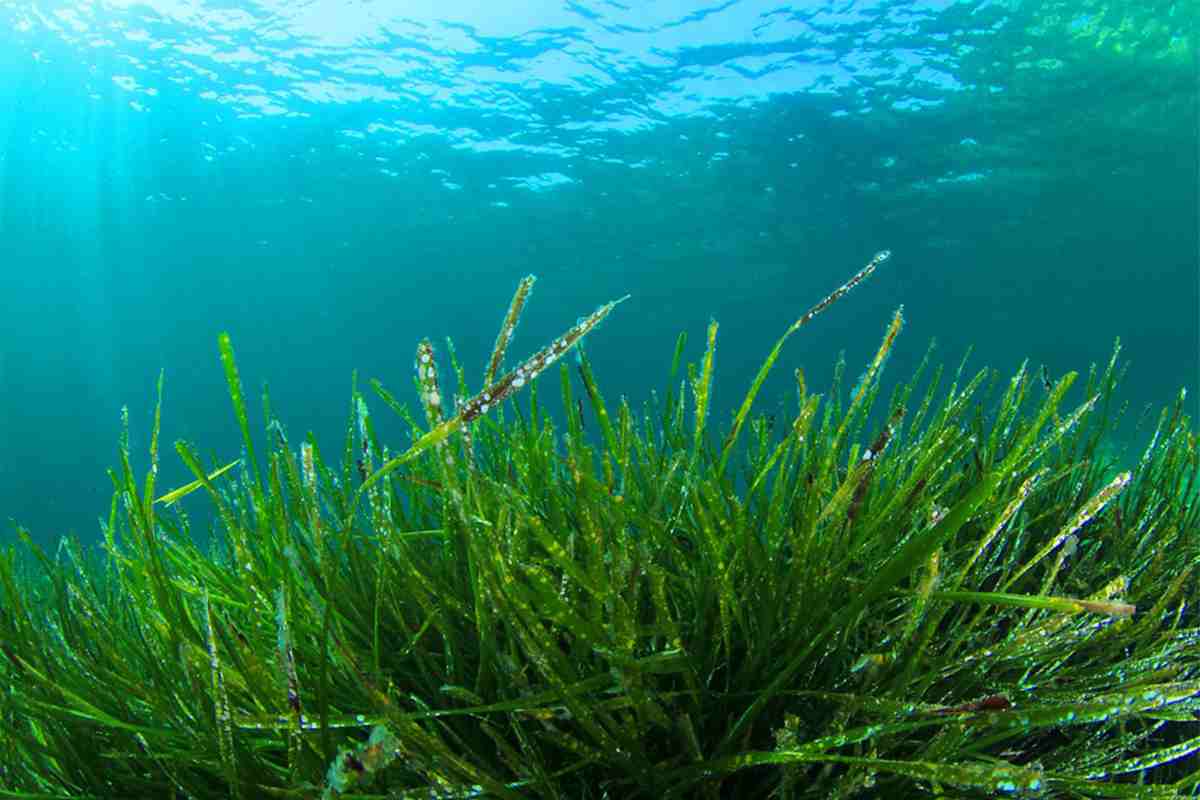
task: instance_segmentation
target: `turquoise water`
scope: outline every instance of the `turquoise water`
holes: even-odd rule
[[[906,377],[935,337],[941,359],[1012,372],[1025,357],[1054,376],[1107,359],[1118,336],[1131,366],[1123,389],[1130,423],[1187,390],[1193,414],[1200,368],[1196,4],[1184,2],[963,3],[588,2],[211,2],[164,0],[59,3],[18,0],[0,5],[0,488],[1,537],[12,539],[11,518],[45,542],[69,531],[91,541],[108,506],[122,406],[128,406],[135,450],[145,453],[158,371],[165,370],[164,442],[187,438],[222,464],[240,453],[215,344],[218,331],[230,330],[248,390],[269,382],[274,410],[293,441],[310,429],[328,452],[341,446],[353,369],[411,400],[412,353],[420,337],[452,338],[476,389],[505,307],[521,275],[540,277],[509,356],[520,359],[606,300],[632,294],[587,344],[606,395],[640,403],[664,383],[676,334],[685,330],[695,359],[710,317],[720,321],[714,420],[723,424],[775,339],[796,317],[886,247],[895,254],[879,273],[789,342],[763,410],[785,405],[793,369],[803,366],[811,388],[826,391],[841,351],[852,381],[875,351],[893,310],[903,303],[907,324],[888,365],[891,379]],[[160,483],[171,487],[189,478],[167,445]],[[397,448],[408,438],[378,402],[374,413]]]

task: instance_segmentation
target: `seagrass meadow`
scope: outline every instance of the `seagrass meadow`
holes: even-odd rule
[[[663,344],[664,383],[644,406],[606,397],[578,343],[618,308],[608,302],[511,370],[503,359],[534,279],[520,282],[478,385],[449,349],[452,371],[441,375],[431,342],[417,346],[416,414],[379,383],[353,388],[344,445],[333,454],[286,431],[263,396],[266,429],[253,431],[229,336],[218,346],[244,451],[222,464],[183,440],[173,447],[196,481],[168,491],[157,484],[162,378],[148,452],[134,452],[123,435],[101,547],[91,550],[69,540],[47,553],[28,536],[0,558],[0,796],[11,798],[414,798],[1185,797],[1200,790],[1199,450],[1183,399],[1162,409],[1147,447],[1126,466],[1104,444],[1120,408],[1120,351],[1082,377],[1023,366],[1013,375],[938,367],[930,353],[915,374],[883,390],[883,363],[901,338],[902,312],[880,322],[884,340],[855,386],[813,394],[799,371],[787,419],[756,412],[755,398],[789,338],[882,265],[886,251],[783,332],[730,420],[718,425],[708,415],[710,387],[721,362],[715,321],[699,346]],[[412,444],[397,450],[376,436],[372,410],[398,414],[412,428]],[[200,546],[188,512],[212,516],[209,544]],[[561,392],[561,419],[539,398]]]

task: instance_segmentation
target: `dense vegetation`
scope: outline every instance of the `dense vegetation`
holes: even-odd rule
[[[66,541],[50,556],[29,542],[0,558],[0,797],[157,798],[359,797],[656,798],[918,796],[1177,797],[1200,786],[1200,676],[1198,447],[1182,401],[1164,410],[1140,461],[1124,472],[1106,447],[1121,369],[1117,351],[1066,407],[1075,374],[1051,378],[1024,367],[1006,382],[987,370],[947,378],[928,361],[883,402],[879,373],[902,325],[898,311],[874,360],[853,390],[811,395],[799,371],[791,419],[753,414],[754,401],[787,338],[873,271],[885,254],[800,318],[775,346],[729,427],[714,432],[707,415],[718,326],[713,323],[698,363],[685,366],[686,340],[679,338],[665,388],[644,410],[606,401],[585,358],[559,369],[565,418],[556,423],[539,400],[535,379],[614,310],[610,302],[513,370],[501,375],[504,353],[533,281],[522,281],[475,395],[456,362],[458,407],[447,413],[431,344],[418,347],[419,422],[377,382],[373,394],[412,425],[414,445],[397,455],[376,437],[366,396],[355,390],[343,453],[330,460],[310,440],[292,443],[264,397],[267,431],[254,434],[228,337],[219,346],[245,451],[233,465],[206,464],[190,443],[175,446],[197,481],[158,497],[158,412],[145,475],[124,438],[100,552]],[[196,543],[184,507],[211,502],[216,531],[211,553]]]

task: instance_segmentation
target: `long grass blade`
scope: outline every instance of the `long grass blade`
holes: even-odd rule
[[[878,267],[890,258],[892,252],[885,250],[878,253],[857,273],[848,281],[811,308],[795,321],[777,341],[756,376],[735,416],[733,426],[725,441],[719,465],[719,471],[723,473],[730,455],[750,412],[754,400],[779,356],[784,344],[793,334],[871,275]]]

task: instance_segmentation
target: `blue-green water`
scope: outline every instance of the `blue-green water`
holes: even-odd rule
[[[1012,372],[1025,357],[1055,375],[1107,359],[1117,336],[1132,363],[1123,390],[1132,417],[1172,401],[1184,386],[1194,414],[1200,351],[1198,264],[1196,4],[1185,2],[820,3],[724,2],[215,2],[192,0],[13,1],[0,7],[0,520],[16,520],[44,542],[70,531],[93,540],[109,501],[121,406],[128,405],[135,450],[145,452],[158,370],[166,370],[164,440],[188,439],[222,463],[240,454],[215,343],[218,331],[230,331],[249,390],[269,381],[274,409],[293,440],[310,428],[330,451],[341,444],[353,369],[411,399],[411,364],[417,339],[452,337],[476,389],[506,304],[521,275],[540,276],[509,358],[521,358],[607,299],[633,294],[587,343],[605,393],[640,403],[664,383],[676,333],[687,330],[695,359],[709,318],[720,320],[714,421],[723,424],[778,334],[884,247],[895,254],[878,274],[789,342],[763,408],[784,402],[794,367],[803,366],[811,388],[826,390],[842,350],[851,381],[874,352],[895,307],[904,304],[907,324],[888,366],[891,379],[906,378],[934,337],[942,359]],[[159,485],[172,486],[189,479],[168,445]],[[408,439],[396,423],[382,427],[398,448]]]

